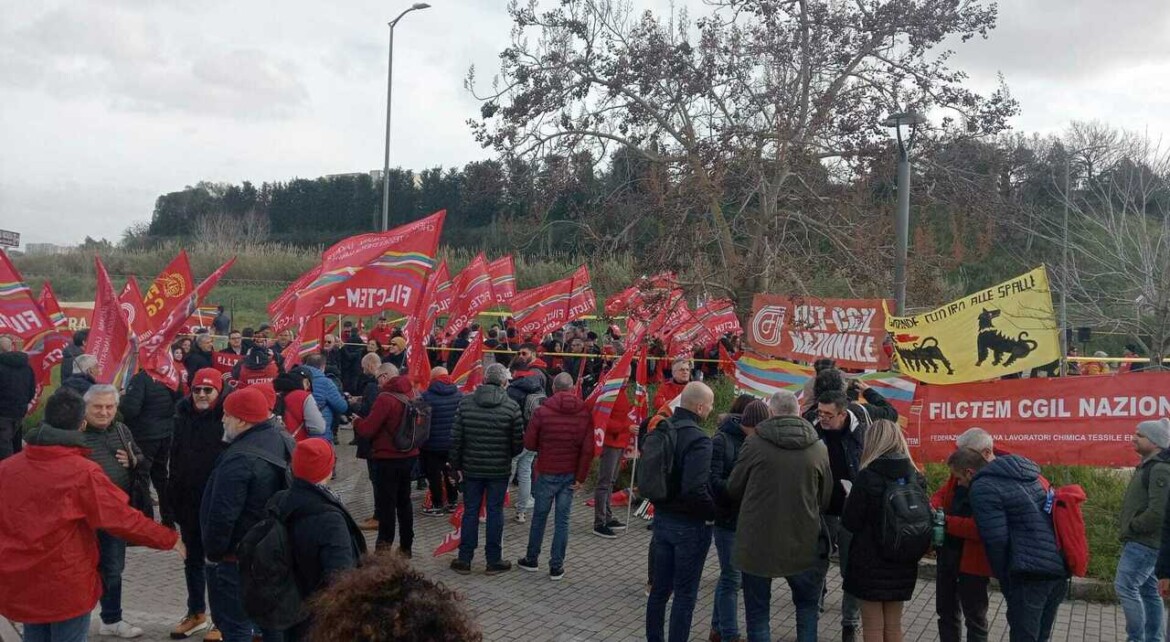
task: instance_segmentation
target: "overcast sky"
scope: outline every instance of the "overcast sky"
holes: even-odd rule
[[[280,3],[162,0],[25,1],[0,3],[0,228],[22,232],[24,242],[78,243],[87,235],[117,240],[128,224],[149,219],[156,196],[203,180],[254,183],[381,168],[383,152],[387,21],[410,3],[360,0],[332,3],[287,0]],[[1165,0],[1006,0],[1001,2],[999,26],[989,40],[958,46],[957,66],[969,71],[976,86],[991,87],[1000,71],[1024,109],[1014,128],[1025,131],[1057,132],[1074,120],[1098,119],[1159,135],[1170,133],[1170,3]],[[486,81],[496,69],[495,56],[510,39],[504,0],[432,0],[433,8],[408,15],[396,30],[392,165],[414,168],[460,165],[489,155],[472,141],[465,121],[476,114],[477,103],[462,87],[468,67],[474,63]],[[701,2],[678,0],[698,12]],[[654,7],[665,1],[634,0]]]

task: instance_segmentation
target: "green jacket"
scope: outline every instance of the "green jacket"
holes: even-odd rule
[[[810,569],[828,558],[821,541],[823,511],[828,507],[832,495],[833,481],[827,449],[810,423],[799,417],[773,417],[757,425],[756,434],[746,439],[728,481],[727,494],[740,505],[732,560],[738,569],[759,576],[772,578],[790,576]]]
[[[1123,499],[1119,522],[1120,540],[1124,542],[1132,541],[1156,549],[1160,549],[1163,518],[1168,496],[1170,498],[1170,452],[1163,451],[1138,466],[1128,486]]]
[[[516,402],[509,398],[504,388],[498,385],[485,383],[461,401],[455,415],[452,431],[452,444],[449,454],[451,465],[454,470],[461,470],[466,477],[485,479],[507,479],[511,474],[511,460],[523,450],[523,426],[522,412]]]

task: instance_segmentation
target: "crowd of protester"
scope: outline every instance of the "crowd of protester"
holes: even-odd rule
[[[176,392],[140,371],[121,389],[95,381],[96,360],[77,333],[59,389],[46,399],[42,423],[21,425],[34,388],[26,357],[7,336],[0,342],[0,614],[23,625],[25,640],[85,640],[94,604],[100,604],[100,636],[135,638],[143,631],[122,617],[122,582],[127,544],[174,550],[184,557],[187,611],[171,632],[176,640],[201,633],[204,640],[475,640],[483,637],[462,597],[411,568],[415,515],[438,516],[462,511],[461,540],[451,570],[472,574],[484,519],[483,573],[494,575],[513,570],[503,551],[506,494],[515,481],[513,520],[529,525],[520,570],[538,573],[550,514],[553,532],[545,566],[553,582],[569,573],[570,515],[574,496],[587,483],[596,450],[589,390],[600,380],[606,359],[625,350],[620,330],[611,326],[603,337],[573,324],[541,343],[522,341],[508,325],[470,328],[452,346],[465,349],[480,331],[489,350],[480,385],[465,395],[450,377],[460,353],[431,348],[429,387],[416,393],[404,357],[406,342],[387,319],[366,334],[349,322],[297,365],[284,363],[291,333],[225,327],[227,345],[217,350],[211,334],[197,334],[172,346],[184,380]],[[657,379],[650,420],[631,423],[619,398],[599,449],[591,535],[611,539],[629,526],[615,518],[610,504],[621,463],[636,439],[645,463],[636,483],[654,491],[645,606],[647,640],[688,640],[706,561],[713,543],[719,571],[712,603],[710,641],[770,640],[772,581],[781,577],[791,590],[799,642],[817,640],[833,560],[842,578],[841,640],[901,641],[903,605],[915,595],[920,560],[933,547],[937,561],[936,604],[940,640],[987,640],[990,578],[998,579],[1012,640],[1048,640],[1071,576],[1052,518],[1052,490],[1033,461],[997,449],[989,433],[973,427],[957,439],[947,482],[931,496],[897,421],[897,411],[876,391],[824,360],[802,395],[780,390],[765,401],[744,395],[718,410],[702,366],[655,351],[651,369]],[[1170,548],[1162,546],[1170,475],[1170,419],[1138,423],[1133,444],[1140,461],[1119,516],[1123,548],[1115,582],[1130,640],[1163,640],[1165,615],[1159,591],[1170,589]],[[359,458],[366,459],[375,507],[374,516],[358,524],[328,485],[336,471],[338,430],[351,425]],[[714,414],[718,428],[711,437],[703,427]],[[421,505],[411,494],[420,486],[428,490]],[[377,532],[369,552],[362,530]],[[741,593],[745,621],[736,621]]]

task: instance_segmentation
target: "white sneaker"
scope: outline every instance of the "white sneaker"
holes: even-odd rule
[[[143,630],[132,625],[123,620],[113,624],[101,624],[99,631],[99,636],[111,636],[126,639],[137,638],[143,634]]]
[[[518,523],[524,523],[527,521],[527,517],[526,513],[517,513],[514,520]]]

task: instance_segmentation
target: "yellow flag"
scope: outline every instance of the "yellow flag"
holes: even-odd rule
[[[902,317],[886,316],[886,328],[894,340],[894,355],[903,374],[930,384],[955,384],[992,379],[1046,365],[1060,358],[1060,344],[1046,269],[1042,266],[1030,272],[1000,284],[974,293],[921,315]]]

